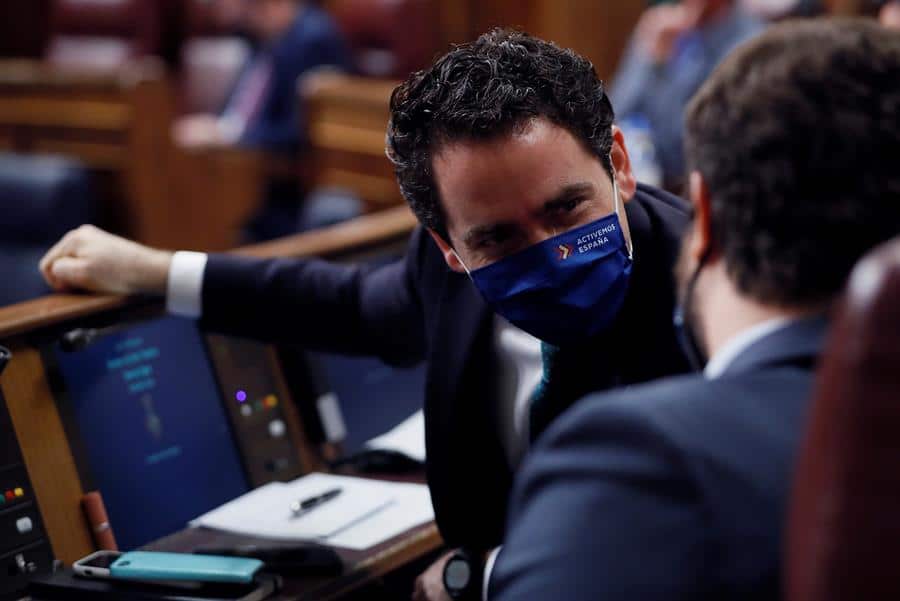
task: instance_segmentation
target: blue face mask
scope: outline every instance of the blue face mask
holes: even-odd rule
[[[604,331],[610,327],[623,304],[632,267],[632,254],[624,236],[619,217],[619,196],[614,182],[616,212],[604,218],[553,237],[494,263],[470,272],[471,279],[493,310],[518,327],[545,342],[558,346],[585,340]]]

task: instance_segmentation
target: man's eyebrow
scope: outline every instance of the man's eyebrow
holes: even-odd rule
[[[493,238],[499,238],[508,235],[517,229],[513,223],[499,223],[485,225],[476,226],[467,231],[463,237],[463,243],[470,247],[476,245],[481,240]]]
[[[538,212],[540,214],[556,210],[560,205],[569,201],[574,197],[595,193],[595,186],[590,182],[580,182],[567,185],[553,198],[545,202]]]

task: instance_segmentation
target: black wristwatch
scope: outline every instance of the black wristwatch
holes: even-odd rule
[[[484,562],[479,554],[475,554],[460,548],[451,556],[445,564],[443,574],[444,587],[451,598],[466,601],[475,601],[479,599],[484,573]]]

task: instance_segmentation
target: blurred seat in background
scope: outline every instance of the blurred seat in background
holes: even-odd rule
[[[328,31],[344,33],[350,50],[345,67],[361,75],[351,76],[317,73],[310,78],[319,80],[309,104],[297,103],[297,75],[273,76],[266,86],[276,108],[269,110],[265,98],[251,112],[276,116],[259,120],[261,136],[244,127],[249,139],[225,146],[184,148],[173,143],[172,130],[179,114],[224,114],[238,95],[258,53],[237,22],[247,1],[256,6],[283,6],[291,0],[50,0],[52,24],[44,60],[0,62],[0,150],[31,154],[51,153],[73,157],[90,169],[101,210],[101,225],[154,246],[224,250],[249,239],[267,238],[338,221],[358,214],[362,203],[367,212],[402,202],[391,166],[383,154],[389,95],[397,79],[430,62],[438,36],[435,0],[334,0],[308,5],[313,25],[330,23]],[[241,230],[265,198],[276,198],[274,216],[257,221],[258,229],[249,237]],[[275,132],[275,148],[294,148],[282,156],[254,149],[267,148],[265,132]],[[313,183],[318,187],[307,203],[300,203]],[[224,5],[237,7],[222,19]],[[337,16],[332,22],[325,11]]]
[[[0,276],[4,284],[0,287],[0,305],[7,305],[43,295],[49,291],[38,270],[38,262],[44,253],[69,230],[82,224],[95,222],[97,210],[90,188],[87,170],[76,162],[64,158],[47,156],[24,156],[8,153],[0,153]]]
[[[805,442],[799,454],[788,523],[786,601],[841,601],[900,599],[900,573],[896,568],[900,547],[900,480],[896,477],[900,458],[900,329],[900,238],[870,253],[854,270],[839,317],[835,320],[820,369]]]
[[[312,184],[316,187],[342,191],[344,197],[356,197],[367,212],[402,203],[403,199],[397,186],[392,166],[385,155],[385,135],[389,112],[389,99],[394,88],[413,71],[428,66],[438,49],[437,3],[432,0],[331,0],[325,5],[335,16],[352,50],[355,74],[316,73],[304,78],[300,87],[300,99],[308,119],[308,133],[312,162],[310,166]]]
[[[130,60],[145,56],[158,54],[161,47],[161,17],[158,0],[53,0],[51,16],[50,36],[46,54],[47,61],[53,65],[92,70],[108,70],[123,66]]]
[[[433,0],[331,0],[325,4],[335,17],[351,48],[355,73],[367,77],[404,79],[413,71],[426,67],[438,50],[435,40],[439,39],[437,7]]]
[[[37,154],[48,153],[71,157],[91,170],[93,188],[98,198],[101,224],[141,240],[154,240],[165,246],[183,237],[172,224],[166,176],[167,134],[173,116],[167,71],[156,55],[161,50],[163,0],[49,0],[49,32],[43,60],[1,62],[0,71],[0,148],[20,153]]]
[[[102,225],[149,243],[167,246],[184,239],[181,224],[173,219],[174,200],[169,194],[167,176],[168,132],[172,119],[170,91],[164,70],[157,60],[146,57],[114,71],[99,73],[51,66],[42,61],[0,61],[0,149],[23,154],[54,154],[73,158],[88,167],[94,176],[92,183],[102,210]]]

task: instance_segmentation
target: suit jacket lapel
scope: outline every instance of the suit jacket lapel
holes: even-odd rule
[[[446,278],[434,335],[442,342],[434,345],[429,367],[426,414],[427,470],[436,516],[447,544],[492,545],[499,541],[505,521],[506,499],[510,476],[497,434],[494,407],[496,392],[491,328],[492,314],[475,288],[466,277],[450,273]],[[472,495],[471,490],[480,490],[480,495]]]
[[[436,339],[442,343],[434,345],[435,353],[432,357],[433,373],[435,384],[441,386],[440,395],[449,398],[455,398],[466,363],[476,350],[474,346],[479,331],[490,322],[491,312],[474,286],[465,277],[451,272],[444,283],[435,332]]]

